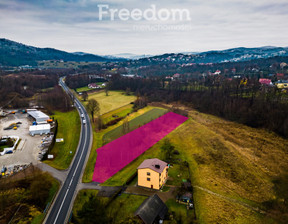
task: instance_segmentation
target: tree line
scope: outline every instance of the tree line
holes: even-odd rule
[[[178,102],[194,108],[202,112],[209,113],[215,115],[253,127],[258,128],[265,128],[275,132],[283,136],[288,137],[288,94],[280,90],[275,87],[261,86],[257,79],[252,78],[228,80],[221,76],[211,76],[203,80],[191,80],[187,82],[174,81],[167,82],[160,78],[138,79],[129,79],[116,76],[111,79],[110,88],[115,90],[130,88],[132,92],[136,92],[143,96],[146,96],[149,102],[163,102],[167,103]]]
[[[0,76],[0,97],[1,107],[7,103],[12,107],[17,108],[25,107],[29,106],[29,102],[27,98],[30,98],[37,93],[41,92],[43,88],[44,89],[50,88],[58,83],[58,75],[52,72],[49,76],[47,73],[39,72],[38,73],[34,71],[35,72],[20,72],[14,73],[7,75],[7,74]],[[10,103],[8,102],[13,99]]]
[[[20,172],[13,176],[6,178],[0,178],[0,223],[31,223],[32,219],[37,216],[41,215],[48,203],[51,198],[53,191],[57,191],[56,181],[47,173],[42,172],[37,168],[32,165],[28,168]]]

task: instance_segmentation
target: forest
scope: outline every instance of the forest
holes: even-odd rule
[[[202,112],[209,113],[215,115],[253,127],[258,128],[264,128],[277,133],[288,138],[288,93],[275,87],[261,86],[257,79],[251,78],[227,80],[221,76],[211,76],[201,81],[182,82],[178,81],[166,81],[160,78],[146,79],[129,79],[118,76],[114,76],[110,82],[110,88],[116,90],[124,90],[128,88],[142,96],[146,96],[150,102],[163,102],[167,103],[178,102],[196,109]]]
[[[49,92],[54,86],[58,85],[58,77],[67,74],[72,71],[66,70],[35,70],[33,71],[21,71],[10,73],[4,71],[0,77],[0,100],[1,104],[0,107],[20,108],[26,107],[40,95],[38,94]]]
[[[43,217],[43,212],[50,201],[58,189],[59,183],[50,176],[50,174],[42,172],[37,168],[32,165],[24,171],[18,173],[13,176],[6,178],[0,178],[0,223],[2,224],[9,223],[13,224],[20,223],[26,224],[30,223],[36,218],[41,220]]]

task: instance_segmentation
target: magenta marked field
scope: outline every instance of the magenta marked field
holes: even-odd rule
[[[176,128],[181,124],[189,118],[170,112],[133,131],[113,141],[98,149],[97,150],[97,158],[94,171],[93,177],[93,181],[102,183],[111,177],[151,147]]]

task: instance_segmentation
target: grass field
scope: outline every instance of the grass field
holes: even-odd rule
[[[136,100],[136,96],[132,95],[127,96],[123,91],[109,91],[109,93],[107,97],[105,91],[103,91],[101,92],[89,94],[88,100],[90,99],[94,99],[97,100],[100,105],[100,113],[101,115],[113,110],[117,109],[132,102]],[[83,103],[85,104],[83,105],[87,105],[88,102],[87,101]]]
[[[93,142],[89,157],[87,162],[82,181],[85,182],[91,182],[94,170],[96,160],[97,156],[96,149],[102,146],[103,146],[103,136],[107,133],[118,127],[122,125],[123,121],[120,121],[120,122],[113,126],[111,126],[106,129],[102,130],[99,132],[93,131]],[[151,107],[149,106],[142,109],[141,109],[136,112],[129,115],[128,118],[129,121],[153,109],[155,107]],[[96,129],[94,128],[93,128],[94,130]]]
[[[193,210],[187,210],[185,205],[177,203],[174,199],[170,199],[165,203],[169,209],[170,212],[173,213],[173,218],[176,222],[175,223],[187,224],[194,223],[193,216]]]
[[[246,126],[227,121],[213,116],[199,113],[195,111],[191,111],[189,120],[175,131],[168,135],[171,141],[179,152],[183,159],[189,162],[193,185],[200,186],[221,195],[261,208],[264,201],[268,201],[276,197],[272,182],[274,178],[286,172],[285,168],[288,164],[287,148],[288,141],[271,133],[262,130],[250,128]],[[243,206],[220,198],[200,190],[196,189],[194,194],[194,198],[196,202],[196,212],[200,223],[274,223],[270,219]]]
[[[153,147],[153,149],[149,149],[136,159],[124,168],[110,178],[102,184],[100,185],[105,186],[120,186],[126,183],[127,180],[137,171],[137,167],[146,159],[156,158],[163,159],[163,156],[160,149],[161,145],[158,141]]]
[[[180,164],[173,164],[173,166],[169,168],[169,178],[166,183],[169,185],[180,186],[182,185],[183,179],[188,180],[189,180],[189,172],[187,167],[179,165]]]
[[[84,86],[84,87],[77,88],[76,91],[78,92],[82,92],[92,90],[96,90],[94,89],[88,88],[88,86]],[[96,82],[97,85],[99,85],[103,84],[103,82]]]
[[[262,202],[274,200],[277,196],[274,187],[274,179],[287,172],[288,162],[287,148],[288,140],[280,137],[275,134],[259,129],[255,129],[239,124],[221,119],[210,115],[204,114],[191,110],[189,114],[190,119],[176,129],[167,136],[175,147],[180,152],[179,159],[186,161],[190,164],[190,171],[192,175],[192,184],[203,188],[215,193],[216,195],[207,192],[196,188],[194,190],[194,195],[196,214],[199,223],[277,223],[277,215],[269,216],[256,212],[250,208],[240,203],[245,203],[251,207],[264,209]],[[157,157],[161,159],[162,154],[160,148],[164,140],[162,140],[108,180],[103,185],[112,186],[122,184],[134,173],[136,169],[144,159],[149,158]],[[174,176],[172,168],[169,172]]]
[[[117,173],[102,184],[100,185],[107,186],[119,186],[125,184],[128,179],[137,171],[137,168],[145,159],[158,158],[163,160],[165,156],[164,156],[162,151],[161,150],[161,146],[163,143],[163,139],[162,139],[152,147],[143,153],[143,154],[133,161],[128,165]],[[170,181],[170,184],[175,184],[175,185],[181,182],[182,182],[182,175],[178,178],[179,177],[175,177],[178,175],[177,171],[179,171],[179,165],[174,165],[172,173],[176,173],[171,176],[176,178],[172,181]],[[169,134],[167,135],[169,136],[173,133],[179,128],[187,122],[186,120],[186,122],[182,124]],[[187,173],[186,171],[182,173],[185,178],[187,178]]]
[[[109,210],[108,214],[114,217],[114,223],[126,223],[128,219],[134,216],[134,213],[137,209],[147,197],[146,196],[142,196],[125,194],[122,194],[116,198],[107,208],[104,208]],[[73,219],[80,220],[77,216],[77,212],[81,209],[86,201],[90,198],[88,197],[92,195],[96,196],[98,192],[97,190],[81,190],[78,194],[75,201],[73,208]],[[99,197],[104,204],[105,206],[109,200],[109,198],[105,197]]]
[[[117,109],[104,114],[101,116],[103,120],[104,124],[105,124],[112,120],[116,118],[117,117],[112,117],[114,116],[121,117],[125,117],[126,115],[131,113],[133,109],[131,108],[133,108],[133,104],[129,104],[124,106],[123,106]]]
[[[187,161],[190,166],[191,180],[193,185],[208,190],[206,191],[194,187],[194,195],[196,214],[199,223],[277,223],[277,215],[269,215],[261,214],[242,204],[243,203],[252,207],[264,209],[263,202],[274,200],[277,196],[274,188],[275,186],[273,181],[278,177],[285,174],[288,166],[288,159],[287,150],[288,140],[280,137],[275,134],[259,129],[255,129],[239,124],[227,121],[217,117],[190,110],[189,115],[190,119],[176,129],[167,136],[175,147],[180,152],[179,159],[182,161]],[[162,158],[161,147],[163,140],[161,140],[139,157],[104,183],[103,185],[113,186],[123,184],[132,175],[143,160],[147,158]],[[94,132],[94,140],[88,163],[82,181],[87,182],[91,181],[97,155],[95,150],[103,145],[102,139],[104,135],[116,128],[122,125],[121,121],[117,125],[108,128],[98,133]],[[127,117],[131,120],[152,108],[146,108],[137,112],[139,114],[132,114]],[[111,101],[102,108],[118,108],[110,103],[114,103]],[[105,93],[102,93],[102,101],[105,105]],[[173,170],[171,170],[171,176],[173,176]]]
[[[137,117],[130,121],[129,122],[129,131],[132,131],[143,125],[148,123],[153,120],[161,116],[167,112],[167,110],[160,108],[155,108]],[[124,135],[123,130],[123,125],[120,126],[108,132],[104,135],[103,136],[103,141],[106,143],[110,142]]]
[[[64,138],[64,143],[55,143],[55,144],[50,154],[54,155],[54,160],[49,160],[43,161],[47,164],[55,168],[60,169],[67,169],[69,166],[73,158],[77,148],[81,129],[80,118],[76,109],[69,112],[61,113],[63,112],[56,112],[52,117],[58,121],[58,129],[57,138]]]
[[[134,214],[138,208],[144,201],[144,200],[148,198],[147,196],[134,195],[128,194],[121,194],[120,196],[116,197],[116,199],[110,204],[105,208],[112,217],[114,217],[114,223],[129,223],[128,220],[133,218],[135,218]],[[173,220],[178,221],[177,223],[180,223],[186,224],[190,223],[191,219],[193,219],[193,210],[187,210],[185,205],[176,203],[176,200],[170,199],[165,203],[169,209],[169,210],[173,215]],[[97,195],[98,191],[96,190],[81,190],[78,194],[75,201],[73,208],[73,212],[74,216],[73,218],[79,222],[79,218],[77,216],[77,212],[83,207],[84,203],[88,200],[91,195]],[[104,206],[108,202],[109,198],[101,197],[100,198],[104,202]],[[171,223],[176,223],[172,221]]]
[[[116,198],[108,207],[108,209],[110,209],[114,211],[115,219],[115,223],[125,223],[129,218],[133,218],[134,217],[134,213],[137,209],[143,202],[147,197],[146,196],[134,195],[126,194],[122,194]]]
[[[87,87],[89,86],[84,86],[84,87],[77,88],[76,91],[78,92],[82,92],[91,90],[91,89]]]
[[[84,203],[88,201],[89,197],[93,195],[96,196],[98,194],[98,190],[88,190],[84,189],[86,190],[80,190],[77,195],[73,205],[72,211],[73,215],[73,219],[75,219],[76,220],[68,223],[79,223],[80,220],[79,219],[77,215],[77,212],[80,211],[84,204]]]

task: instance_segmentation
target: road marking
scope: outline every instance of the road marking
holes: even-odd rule
[[[82,151],[78,162],[74,172],[73,176],[70,182],[67,190],[65,194],[62,202],[59,209],[54,222],[52,223],[54,224],[56,223],[59,216],[60,212],[62,208],[68,193],[70,189],[71,183],[72,183],[74,178],[73,177],[74,177],[79,165],[84,152],[84,149],[87,142],[87,133],[86,133],[84,142]],[[88,126],[89,125],[85,126],[87,130],[88,133]]]

